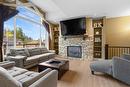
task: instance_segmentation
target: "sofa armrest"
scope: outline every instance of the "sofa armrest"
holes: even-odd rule
[[[55,50],[47,50],[51,53],[55,53]]]
[[[15,66],[23,68],[24,66],[24,60],[28,59],[27,58],[26,56],[22,56],[18,55],[20,56],[8,56],[7,55],[6,60],[13,61],[15,62]]]
[[[6,53],[7,56],[11,56],[11,53]]]
[[[48,73],[37,81],[28,87],[57,87],[58,73],[58,71],[54,70],[52,70],[52,71]]]
[[[15,64],[15,62],[14,61],[10,62],[12,61],[3,61],[5,62],[0,62],[0,66],[6,69],[14,66]]]
[[[37,81],[41,78],[43,77],[48,73],[52,71],[53,70],[49,68],[45,70],[39,73],[40,74],[30,79],[23,82],[22,83],[24,87],[28,87]]]
[[[130,74],[129,76],[130,72],[130,61],[126,59],[120,58],[113,58],[113,77],[115,77],[115,78],[124,82],[130,85]]]

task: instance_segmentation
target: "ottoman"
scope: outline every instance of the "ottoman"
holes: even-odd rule
[[[112,60],[101,60],[97,61],[93,61],[90,65],[90,68],[93,75],[94,73],[95,72],[100,72],[105,73],[111,75],[112,75]]]

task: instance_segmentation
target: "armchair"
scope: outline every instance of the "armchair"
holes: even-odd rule
[[[0,63],[0,87],[57,87],[58,72],[56,70],[52,70],[50,69],[49,68],[44,71],[43,71],[40,73],[26,70],[26,69],[19,68],[14,66],[14,62],[2,62],[4,63]]]
[[[95,72],[100,72],[108,74],[117,79],[129,85],[130,85],[130,74],[129,76],[130,72],[130,55],[128,54],[123,54],[125,55],[121,55],[123,56],[119,58],[120,57],[114,57],[110,60],[101,60],[92,62],[90,65],[91,71],[93,75],[94,73]]]

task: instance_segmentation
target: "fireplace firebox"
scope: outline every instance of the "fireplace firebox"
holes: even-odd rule
[[[69,57],[82,58],[82,47],[80,46],[67,46],[67,56]]]

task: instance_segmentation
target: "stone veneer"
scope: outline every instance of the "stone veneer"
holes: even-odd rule
[[[82,59],[87,58],[92,58],[93,56],[93,39],[89,37],[86,37],[84,41],[83,37],[75,37],[77,36],[73,37],[66,37],[66,40],[65,38],[61,36],[60,38],[59,36],[59,55],[64,56],[62,57],[67,57],[67,46],[81,46],[82,48]]]

